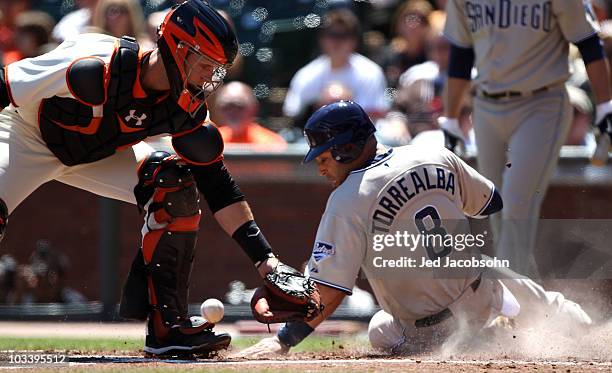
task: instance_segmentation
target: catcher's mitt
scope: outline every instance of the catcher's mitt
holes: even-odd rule
[[[318,289],[315,283],[293,268],[282,263],[279,263],[272,272],[268,273],[264,280],[264,285],[256,289],[251,301],[251,307],[255,319],[262,323],[268,324],[273,323],[280,323],[294,321],[310,321],[320,314],[323,308],[320,302],[320,297]]]

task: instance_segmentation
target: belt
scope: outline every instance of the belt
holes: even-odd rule
[[[432,326],[440,323],[451,317],[453,314],[449,308],[446,308],[441,311],[433,315],[428,316],[417,320],[415,320],[414,324],[416,328],[420,328]],[[482,273],[480,274],[475,281],[474,281],[468,286],[475,292],[478,288],[481,282]]]
[[[545,86],[532,91],[521,92],[517,91],[506,91],[504,92],[492,93],[482,90],[479,91],[482,97],[495,100],[507,98],[518,97],[529,97],[534,95],[540,93],[544,92],[548,90],[550,86]]]

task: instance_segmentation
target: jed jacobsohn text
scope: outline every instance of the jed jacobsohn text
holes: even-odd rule
[[[402,232],[399,231],[394,234],[377,234],[373,236],[373,243],[372,247],[374,251],[381,251],[387,247],[404,247],[413,252],[417,247],[429,247],[433,246],[442,247],[452,247],[459,252],[467,248],[482,248],[485,244],[485,234],[453,234],[455,235],[447,234],[443,235],[437,234],[413,234],[406,231]]]
[[[484,258],[478,259],[473,257],[468,259],[453,259],[447,256],[448,257],[440,257],[436,259],[428,259],[424,257],[420,258],[420,261],[414,258],[405,257],[401,257],[397,259],[384,259],[381,257],[375,257],[373,260],[374,267],[381,268],[509,268],[510,266],[509,260],[505,259],[502,260],[495,257],[486,259]]]

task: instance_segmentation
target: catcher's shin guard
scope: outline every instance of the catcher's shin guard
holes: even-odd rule
[[[223,333],[217,334],[211,330],[213,326],[200,317],[188,317],[188,289],[196,242],[196,236],[200,220],[199,195],[194,178],[189,169],[179,158],[164,152],[155,152],[146,159],[139,169],[139,183],[134,189],[139,208],[145,211],[145,223],[142,230],[143,235],[142,247],[133,264],[124,289],[120,310],[121,316],[142,319],[148,318],[147,333],[144,350],[147,355],[205,355],[228,346],[231,340],[230,335]]]
[[[199,195],[194,179],[188,167],[181,163],[180,159],[165,152],[155,152],[148,157],[139,168],[139,184],[134,188],[138,205],[145,213],[145,223],[142,230],[142,246],[133,263],[124,288],[120,313],[122,317],[144,320],[148,317],[156,326],[156,335],[162,338],[167,333],[166,329],[182,323],[187,317],[187,301],[189,280],[194,254],[197,232],[200,218]]]
[[[8,214],[8,209],[4,201],[0,198],[0,241],[2,241],[6,228],[8,222],[8,218],[9,212]]]

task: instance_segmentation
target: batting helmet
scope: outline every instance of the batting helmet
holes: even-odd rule
[[[158,45],[171,87],[171,91],[180,106],[193,117],[204,105],[207,97],[222,84],[227,70],[233,62],[237,54],[238,44],[234,31],[228,22],[213,8],[206,2],[199,0],[188,0],[171,8],[158,30]],[[194,66],[201,62],[206,62],[214,66],[212,77],[199,86],[189,83],[189,77]],[[188,65],[187,58],[191,53],[199,57],[194,65]]]
[[[309,162],[324,152],[329,149],[334,159],[342,163],[348,163],[356,159],[361,153],[367,141],[376,130],[372,122],[361,106],[351,101],[340,101],[322,107],[315,112],[306,123],[304,130],[310,149],[304,158],[303,163]],[[346,148],[346,144],[354,144],[356,147]]]

